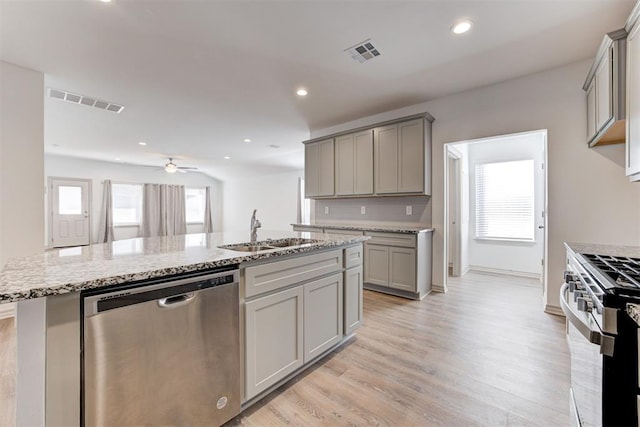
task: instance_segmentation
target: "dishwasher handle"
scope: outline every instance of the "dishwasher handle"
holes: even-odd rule
[[[174,308],[178,307],[183,306],[191,302],[195,297],[195,292],[190,292],[184,294],[163,298],[158,300],[158,306],[162,308]]]

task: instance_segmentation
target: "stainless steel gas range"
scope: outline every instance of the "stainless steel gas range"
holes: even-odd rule
[[[571,355],[571,386],[570,395],[572,424],[579,426],[637,426],[640,395],[638,368],[638,325],[627,313],[627,306],[640,303],[640,248],[570,244],[565,244],[567,251],[567,268],[560,294],[560,305],[567,319],[567,338]]]

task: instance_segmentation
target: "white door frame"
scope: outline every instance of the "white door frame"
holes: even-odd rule
[[[548,287],[548,181],[548,129],[539,129],[536,130],[500,135],[490,137],[459,141],[450,143],[444,143],[443,151],[444,179],[444,201],[443,205],[444,215],[444,237],[443,272],[443,288],[446,293],[448,278],[448,254],[449,218],[448,196],[449,184],[449,174],[448,161],[450,148],[454,148],[458,144],[484,142],[500,138],[512,136],[515,137],[530,134],[544,133],[543,146],[544,171],[543,200],[543,216],[541,220],[543,231],[542,277],[543,297],[543,308],[545,303]]]
[[[448,161],[452,161],[454,168],[453,172],[455,177],[455,183],[448,182],[447,191],[445,195],[445,200],[447,204],[447,209],[453,197],[456,207],[455,212],[449,212],[449,220],[448,224],[452,226],[447,230],[446,239],[448,243],[453,241],[452,254],[452,259],[448,260],[447,265],[447,275],[449,263],[452,265],[452,276],[457,277],[461,275],[461,228],[461,190],[460,161],[462,154],[452,146],[448,146],[446,150],[447,152]],[[447,170],[447,174],[452,171]]]
[[[88,187],[87,197],[88,199],[88,213],[87,220],[89,225],[89,229],[88,233],[89,237],[89,244],[92,244],[92,224],[91,220],[92,214],[92,179],[59,177],[52,177],[48,177],[47,190],[48,201],[47,205],[48,211],[47,219],[48,223],[47,243],[46,247],[49,248],[53,247],[52,243],[53,241],[53,213],[54,209],[53,202],[54,199],[52,194],[53,182],[57,180],[64,181],[74,181],[83,183],[87,183]]]

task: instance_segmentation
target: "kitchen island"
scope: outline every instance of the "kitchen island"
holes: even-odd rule
[[[361,321],[362,287],[361,261],[363,236],[328,236],[321,234],[304,234],[304,241],[300,233],[261,230],[257,242],[244,244],[232,251],[228,246],[250,241],[249,233],[219,233],[153,238],[139,238],[81,247],[52,250],[40,255],[9,261],[0,274],[0,303],[17,302],[16,310],[18,350],[17,425],[79,425],[81,420],[81,294],[93,290],[116,290],[124,284],[203,273],[220,269],[238,268],[240,272],[239,304],[240,308],[241,400],[245,407],[272,390],[322,355],[345,342]],[[266,320],[274,318],[281,322],[296,321],[284,329],[296,331],[294,336],[284,336],[277,323],[270,325]],[[295,344],[292,350],[279,345],[283,339]],[[294,306],[294,311],[276,311]],[[278,301],[294,301],[279,306]],[[264,334],[272,334],[267,341]]]

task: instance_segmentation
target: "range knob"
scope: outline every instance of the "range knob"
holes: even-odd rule
[[[593,302],[589,299],[591,298],[579,297],[577,299],[577,307],[579,311],[588,312],[592,312],[593,306]]]
[[[587,292],[583,290],[577,289],[577,290],[573,292],[574,300],[574,302],[578,302],[579,299],[582,298],[586,299],[588,296]]]
[[[574,272],[569,270],[565,270],[564,273],[564,279],[565,283],[568,283],[572,281],[576,281],[579,280],[577,276]]]

